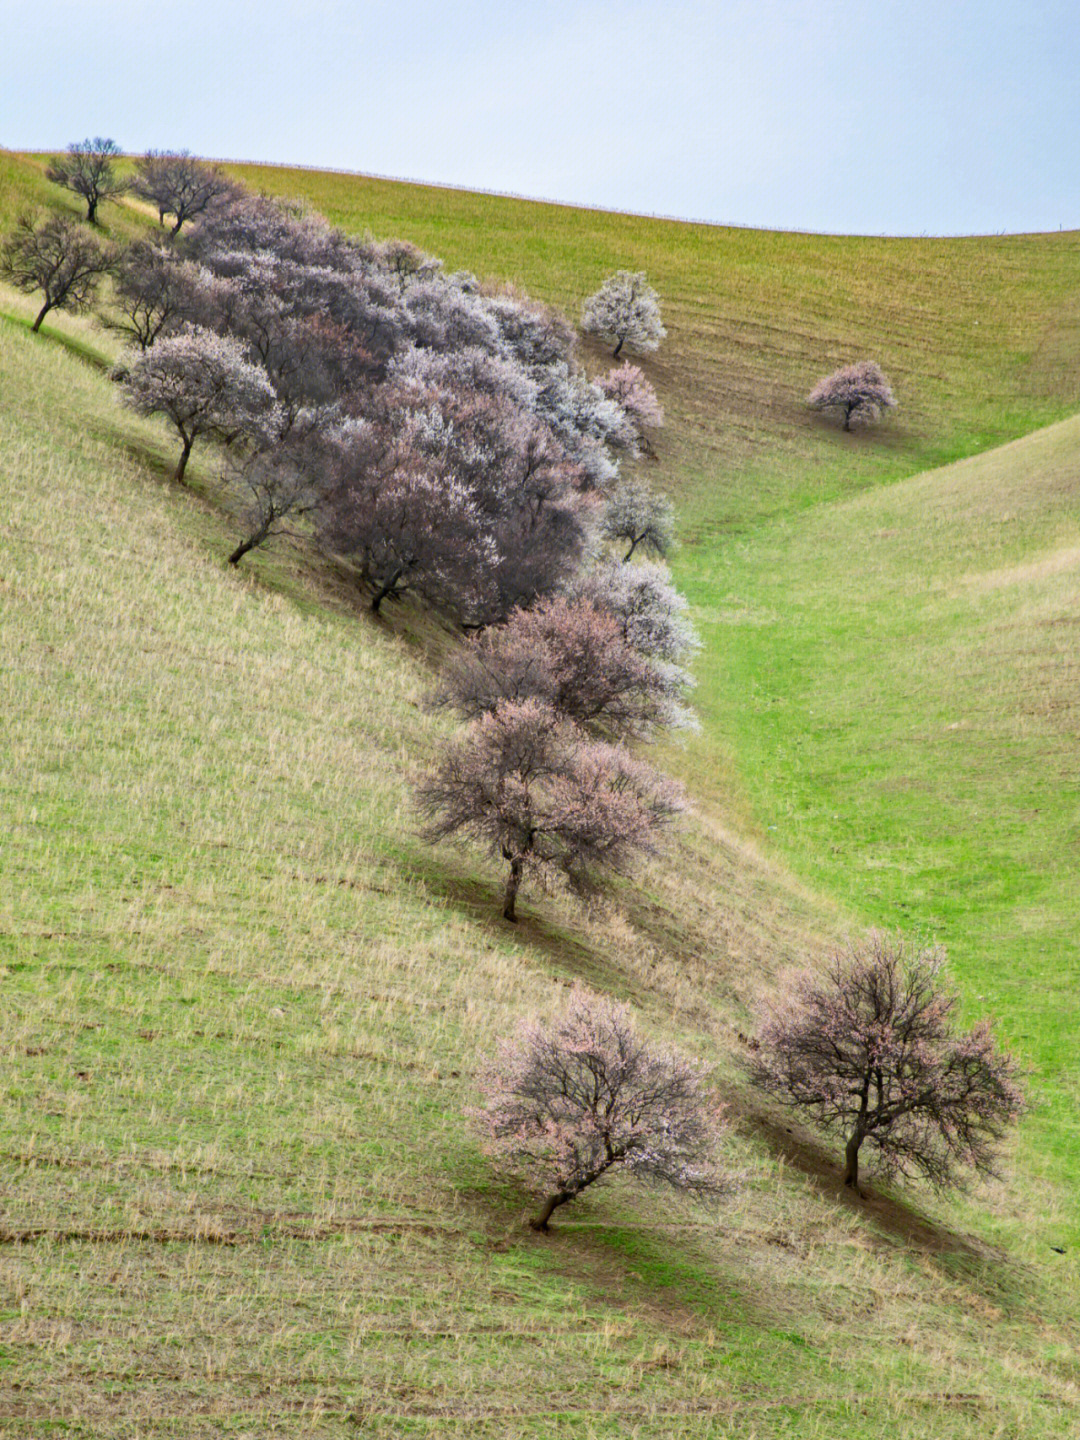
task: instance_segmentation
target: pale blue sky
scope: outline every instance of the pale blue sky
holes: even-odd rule
[[[327,166],[597,205],[749,225],[862,233],[955,233],[1080,228],[1080,0],[763,0],[542,3],[409,0],[311,0],[302,6],[279,0],[172,0],[39,0],[33,7],[0,0],[0,146],[55,149],[85,135],[109,134],[130,150],[185,147],[204,155]]]

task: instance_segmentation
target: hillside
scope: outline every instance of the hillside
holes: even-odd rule
[[[667,300],[670,340],[651,365],[671,424],[657,447],[667,476],[683,491],[688,542],[678,565],[706,634],[700,694],[704,735],[667,758],[684,771],[699,809],[667,859],[593,914],[557,897],[532,897],[512,933],[497,918],[497,877],[478,857],[427,849],[416,837],[407,780],[437,748],[444,723],[419,705],[430,674],[426,657],[449,642],[410,608],[391,628],[358,617],[352,595],[290,550],[260,556],[247,575],[227,572],[230,524],[201,497],[213,472],[209,456],[195,470],[194,496],[168,484],[163,431],[122,414],[96,368],[22,326],[0,322],[0,469],[5,715],[0,782],[12,823],[1,880],[5,1285],[0,1324],[0,1434],[1071,1436],[1078,1406],[1072,1092],[1056,1088],[1075,1029],[1061,955],[1073,918],[1068,849],[1076,833],[1067,784],[1044,785],[1075,731],[1075,672],[1057,635],[1068,632],[1076,545],[1073,421],[942,472],[903,479],[926,464],[1028,429],[1069,409],[1070,380],[1049,336],[1070,334],[1062,298],[1076,263],[1075,237],[951,243],[928,281],[921,350],[910,344],[927,398],[875,443],[852,443],[796,413],[815,327],[841,324],[864,244],[676,228],[572,212],[584,256],[604,269],[643,263]],[[790,1132],[745,1092],[736,1067],[747,1004],[781,966],[815,955],[852,916],[940,929],[955,955],[973,1013],[990,1006],[1036,1071],[1037,1107],[1010,1159],[1007,1182],[950,1205],[880,1195],[852,1205],[839,1191],[834,1157]],[[557,1005],[576,978],[631,1000],[653,1031],[698,1050],[732,1087],[737,1121],[728,1159],[742,1175],[740,1190],[715,1210],[614,1184],[585,1198],[540,1242],[520,1227],[526,1197],[494,1185],[462,1118],[478,1057],[516,1016]],[[358,229],[407,234],[455,264],[517,277],[542,294],[570,283],[574,228],[525,226],[517,203],[373,186],[370,219],[317,194],[368,183],[310,176],[314,203]],[[741,242],[744,290],[756,299],[779,282],[752,247],[792,256],[789,334],[780,325],[757,361],[748,300],[715,362],[716,331],[686,300],[722,241]],[[959,356],[961,284],[981,269],[995,343]],[[838,246],[823,317],[809,303],[799,324],[795,267],[824,267]],[[802,329],[782,391],[731,398]],[[956,849],[933,854],[946,792],[965,778]],[[885,302],[868,302],[851,343],[881,344]],[[909,275],[936,242],[880,242]],[[954,722],[976,729],[980,765],[957,748]],[[980,883],[958,898],[955,877],[992,855]],[[79,322],[57,321],[82,346],[111,344]],[[964,660],[959,695],[930,683]],[[940,721],[943,743],[908,746]],[[1020,823],[1029,848],[1008,865]],[[1012,945],[992,966],[989,938]],[[290,194],[297,174],[268,172]]]

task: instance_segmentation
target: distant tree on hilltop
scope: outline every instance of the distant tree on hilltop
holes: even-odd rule
[[[45,172],[48,180],[82,197],[87,203],[87,220],[92,224],[97,224],[97,207],[105,201],[117,199],[130,189],[129,181],[117,173],[115,162],[123,154],[117,142],[108,138],[97,137],[69,144],[66,156],[53,158]]]
[[[95,296],[100,279],[113,266],[113,257],[95,238],[65,216],[53,214],[37,225],[32,215],[24,215],[0,248],[0,276],[25,293],[44,292],[45,300],[31,328],[37,333],[47,313],[54,309],[80,310],[87,307]]]
[[[603,282],[599,290],[585,302],[582,314],[582,328],[586,333],[595,334],[615,344],[612,358],[617,358],[625,344],[640,351],[651,351],[657,349],[666,332],[661,322],[658,295],[647,282],[645,273],[621,270]]]
[[[841,368],[819,381],[809,395],[807,402],[812,409],[819,410],[838,408],[844,412],[844,429],[849,432],[854,426],[866,424],[878,419],[882,410],[896,408],[896,403],[890,383],[878,365],[872,361],[861,361]]]

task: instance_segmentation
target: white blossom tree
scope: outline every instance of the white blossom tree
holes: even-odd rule
[[[629,561],[637,549],[659,558],[665,557],[675,545],[674,509],[670,501],[641,479],[621,480],[606,501],[601,521],[601,534],[609,541],[628,545],[623,561]]]
[[[234,340],[195,326],[177,335],[165,337],[114,372],[125,402],[140,415],[162,414],[173,423],[183,445],[173,478],[183,484],[188,458],[197,439],[211,436],[229,444],[243,437],[262,437],[275,428],[276,399],[273,387],[262,368],[246,360],[242,346]]]
[[[604,281],[598,291],[586,300],[582,313],[582,330],[614,344],[613,358],[617,358],[625,345],[640,351],[654,351],[667,333],[661,322],[659,301],[656,291],[648,284],[645,273],[621,270]]]

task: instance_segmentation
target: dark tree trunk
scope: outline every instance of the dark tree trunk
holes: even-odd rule
[[[630,560],[642,537],[638,537],[633,540],[624,558],[624,564]]]
[[[52,302],[47,300],[39,312],[32,327],[34,333],[39,332],[40,327],[47,313],[53,308]]]
[[[856,1131],[848,1141],[845,1152],[846,1166],[844,1181],[846,1187],[854,1189],[857,1194],[861,1194],[858,1184],[859,1163],[858,1159],[862,1138]]]
[[[252,535],[240,543],[228,558],[228,563],[236,566],[245,554],[262,544],[267,538],[269,531],[269,526],[262,526]]]
[[[88,209],[87,220],[92,226],[97,224],[96,214],[97,210],[97,200],[88,200]]]
[[[846,431],[851,431],[851,426],[850,422],[852,413],[854,407],[849,406],[845,408],[845,416],[843,429]]]
[[[188,461],[193,445],[193,439],[189,439],[185,438],[182,453],[176,468],[174,475],[174,479],[181,484],[185,483],[185,474]]]
[[[513,857],[510,863],[510,872],[508,877],[504,894],[504,904],[503,915],[506,920],[516,924],[516,898],[522,875],[523,863],[520,857]]]
[[[378,588],[371,602],[371,611],[378,615],[382,601],[393,594],[397,584],[401,577],[402,572],[399,568],[388,582]]]
[[[531,1228],[537,1231],[547,1233],[549,1229],[549,1221],[555,1209],[571,1197],[560,1192],[550,1196],[545,1202],[540,1213],[529,1222]]]
[[[625,337],[620,337],[613,353],[613,359],[617,359],[620,353],[624,343]]]

